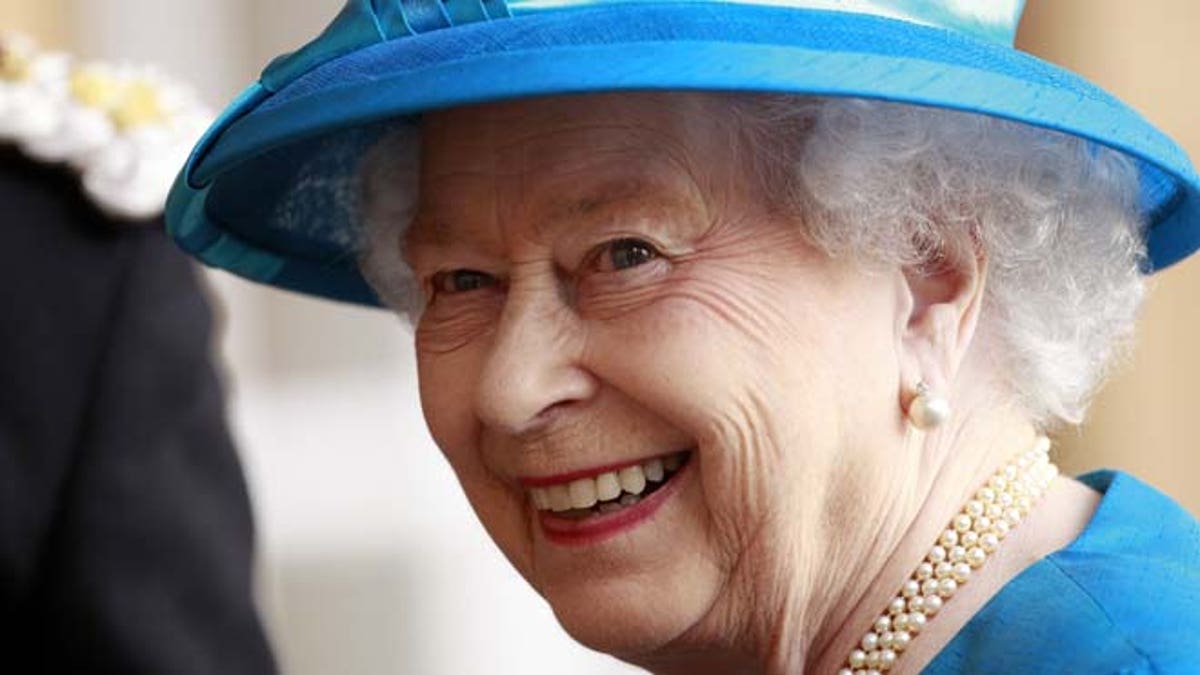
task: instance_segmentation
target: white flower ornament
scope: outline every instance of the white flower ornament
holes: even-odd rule
[[[152,68],[94,63],[77,64],[64,54],[39,52],[31,40],[21,37],[0,37],[0,144],[11,143],[36,160],[70,165],[81,174],[84,190],[101,208],[115,217],[138,220],[150,218],[162,213],[168,191],[187,154],[214,117],[189,87],[170,79]]]

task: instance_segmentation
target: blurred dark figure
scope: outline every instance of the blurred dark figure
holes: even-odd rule
[[[26,673],[260,674],[276,671],[252,598],[252,522],[244,478],[223,419],[222,395],[209,358],[211,317],[188,262],[163,235],[160,222],[129,224],[105,217],[82,194],[76,174],[30,161],[9,146],[0,146],[0,618],[0,671]]]

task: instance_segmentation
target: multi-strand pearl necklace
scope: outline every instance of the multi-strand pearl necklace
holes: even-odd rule
[[[899,657],[939,611],[986,561],[1012,529],[1017,526],[1044,493],[1058,473],[1058,468],[1048,459],[1050,441],[1043,435],[1032,448],[998,470],[950,522],[924,560],[920,563],[848,657],[838,675],[880,675],[894,667]]]

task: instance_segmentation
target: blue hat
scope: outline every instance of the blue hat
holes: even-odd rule
[[[171,192],[167,212],[168,230],[181,246],[205,262],[255,280],[309,294],[369,305],[379,302],[358,271],[355,248],[360,228],[355,174],[361,155],[387,130],[428,110],[521,97],[621,90],[710,90],[864,97],[986,114],[1076,135],[1125,153],[1140,168],[1140,205],[1147,227],[1147,273],[1167,267],[1200,247],[1200,178],[1180,147],[1120,101],[1072,73],[1015,50],[1012,45],[1024,0],[350,0],[324,33],[299,50],[274,60],[255,83],[231,104],[196,147]]]

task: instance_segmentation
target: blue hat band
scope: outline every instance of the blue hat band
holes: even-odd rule
[[[712,2],[637,3],[532,12],[498,21],[475,21],[352,49],[288,80],[280,68],[269,69],[262,84],[231,108],[196,150],[173,196],[171,228],[182,245],[206,261],[270,283],[339,299],[373,304],[375,298],[360,277],[348,243],[358,225],[354,201],[345,197],[361,151],[391,121],[438,108],[522,97],[621,90],[712,90],[866,97],[987,114],[1077,135],[1126,153],[1141,169],[1141,209],[1151,227],[1147,237],[1150,271],[1167,266],[1200,246],[1200,181],[1180,148],[1119,101],[1073,74],[1009,48],[951,31],[866,14]],[[323,193],[311,176],[339,188]]]

